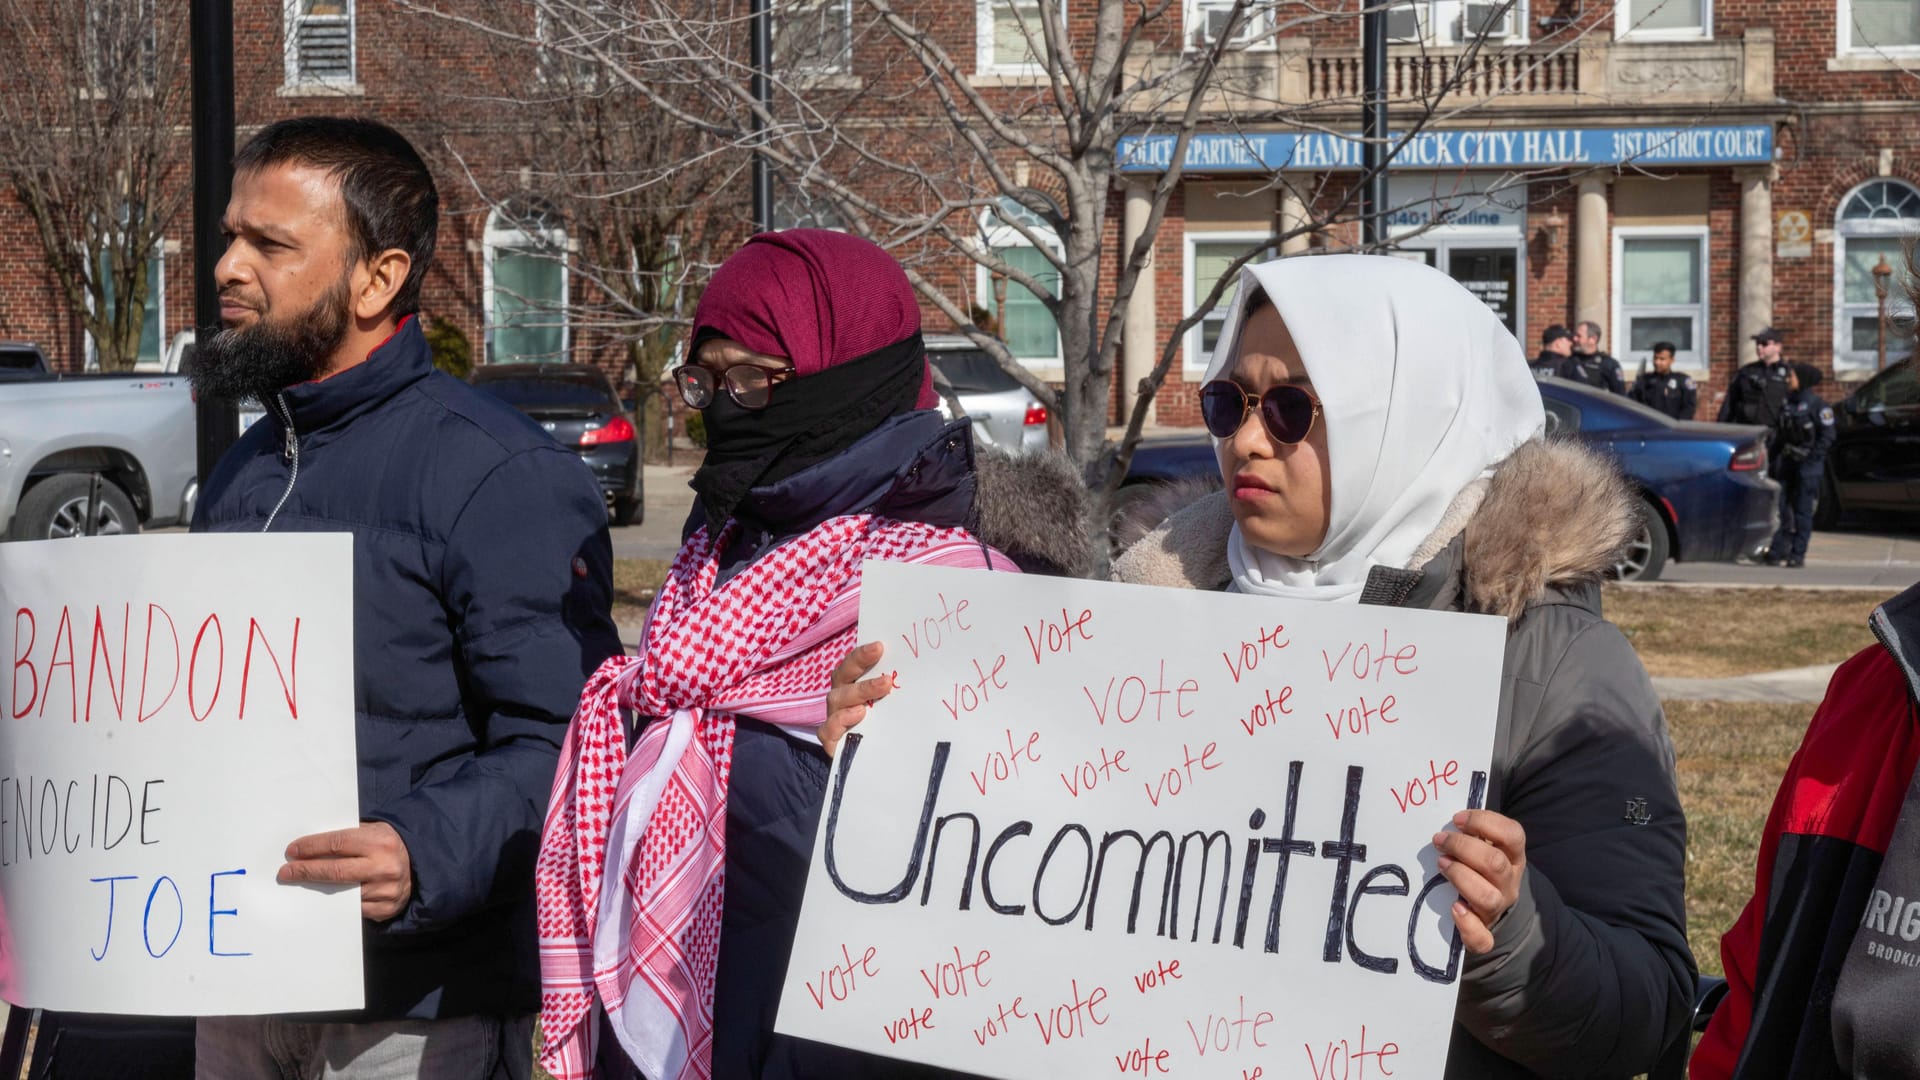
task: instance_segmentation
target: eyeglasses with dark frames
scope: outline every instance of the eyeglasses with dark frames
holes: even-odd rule
[[[719,383],[723,383],[729,397],[743,409],[756,410],[765,408],[770,401],[772,387],[792,377],[794,373],[791,368],[775,370],[748,363],[737,363],[725,369],[719,376]],[[673,369],[672,376],[684,401],[691,408],[704,409],[713,403],[718,389],[715,372],[701,364],[685,364]]]

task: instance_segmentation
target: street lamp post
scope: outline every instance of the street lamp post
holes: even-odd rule
[[[231,164],[235,147],[232,0],[190,0],[190,28],[195,326],[196,346],[220,326],[218,289],[213,269],[225,246],[221,223],[231,192]],[[239,436],[236,406],[232,401],[201,398],[196,405],[196,467],[202,488],[218,460]]]
[[[750,0],[750,36],[751,90],[754,106],[750,129],[753,135],[751,175],[753,232],[762,232],[773,228],[772,178],[765,152],[767,118],[771,105],[769,74],[771,47],[769,0]]]
[[[1878,262],[1872,269],[1873,281],[1877,304],[1877,371],[1886,367],[1887,324],[1887,307],[1890,279],[1893,269],[1883,252]]]
[[[1363,241],[1369,249],[1379,246],[1384,237],[1383,220],[1387,199],[1386,167],[1387,153],[1386,67],[1387,63],[1387,4],[1384,0],[1369,0],[1363,15],[1363,107],[1362,126],[1364,178],[1360,201]]]

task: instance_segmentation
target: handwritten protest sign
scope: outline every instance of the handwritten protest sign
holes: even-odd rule
[[[869,563],[864,572],[860,639],[884,641],[898,688],[847,741],[835,763],[777,1023],[785,1033],[995,1077],[1208,1076],[1350,1080],[1363,1076],[1439,1076],[1444,1064],[1462,958],[1447,911],[1456,895],[1438,874],[1431,839],[1458,809],[1483,804],[1498,700],[1505,624],[1493,618]]]
[[[174,1016],[353,1009],[364,1004],[358,890],[282,886],[274,879],[291,839],[357,823],[350,536],[129,536],[0,545],[0,653],[8,662],[0,734],[0,996],[19,1006]]]

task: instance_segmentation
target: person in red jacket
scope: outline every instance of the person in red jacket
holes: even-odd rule
[[[1754,895],[1720,945],[1729,991],[1692,1056],[1692,1080],[1920,1076],[1920,1037],[1915,1037],[1916,989],[1920,989],[1920,792],[1913,784],[1920,755],[1920,589],[1918,584],[1875,610],[1870,623],[1879,641],[1839,668],[1781,784],[1762,836]]]

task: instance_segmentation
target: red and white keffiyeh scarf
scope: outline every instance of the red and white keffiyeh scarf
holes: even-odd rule
[[[563,747],[536,868],[539,943],[543,983],[541,1064],[559,1080],[591,1077],[597,1036],[590,1009],[597,991],[625,1051],[651,1080],[701,1080],[710,1075],[713,1003],[721,921],[727,790],[735,714],[749,715],[809,739],[824,717],[831,672],[855,644],[861,565],[866,559],[1012,570],[1012,564],[962,530],[853,514],[832,519],[756,560],[716,592],[718,557],[739,526],[730,522],[715,543],[704,527],[682,547],[650,612],[640,657],[610,659],[589,679]],[[667,718],[646,725],[630,757],[625,749],[625,716]]]

